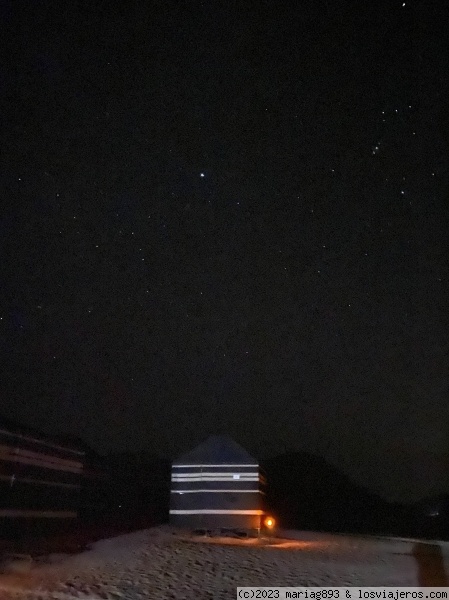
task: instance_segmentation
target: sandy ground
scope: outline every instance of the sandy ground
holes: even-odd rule
[[[152,599],[159,600],[222,599],[235,598],[236,586],[389,586],[448,585],[446,574],[449,570],[449,543],[317,534],[306,532],[283,532],[279,539],[246,540],[194,537],[166,527],[158,527],[94,543],[91,550],[74,556],[58,555],[48,556],[45,564],[12,563],[0,577],[0,600],[25,600],[124,599],[129,600]]]

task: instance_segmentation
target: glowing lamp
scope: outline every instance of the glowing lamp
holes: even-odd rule
[[[275,522],[274,518],[269,516],[270,517],[266,517],[264,521],[264,524],[266,528],[270,529],[274,528],[275,524]]]

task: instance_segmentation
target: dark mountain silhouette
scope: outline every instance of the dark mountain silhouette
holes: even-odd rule
[[[410,509],[402,505],[388,503],[379,496],[357,485],[323,458],[303,453],[287,453],[265,461],[264,466],[269,484],[268,501],[271,509],[277,517],[282,527],[327,531],[374,533],[404,534],[410,529]]]

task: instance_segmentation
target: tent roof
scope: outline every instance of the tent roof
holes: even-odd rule
[[[248,452],[228,435],[213,435],[204,441],[194,449],[186,453],[173,462],[174,465],[181,465],[190,464],[194,465],[201,464],[257,464],[257,462]]]

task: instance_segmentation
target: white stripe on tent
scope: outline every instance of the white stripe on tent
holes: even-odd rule
[[[174,494],[197,493],[234,493],[232,494],[239,493],[263,493],[256,489],[252,490],[236,489],[199,489],[195,490],[173,490],[170,492]]]
[[[193,476],[199,473],[206,475],[211,475],[218,476],[216,475],[225,476],[232,476],[237,474],[241,475],[250,476],[259,476],[259,473],[256,471],[249,472],[251,471],[244,472],[238,471],[208,471],[196,470],[196,471],[177,473],[172,474],[175,476]]]
[[[181,465],[175,464],[172,465],[173,468],[182,468],[199,467],[197,468],[212,467],[216,468],[219,467],[250,467],[257,468],[260,466],[257,464],[226,464],[222,463],[224,464],[185,464]]]
[[[220,472],[194,471],[196,472],[185,473],[187,472],[172,474],[172,478],[187,477],[195,477],[200,474],[203,476],[221,477],[234,478],[235,476],[242,477],[259,477],[259,472]]]
[[[266,514],[261,510],[223,510],[202,509],[198,510],[170,510],[170,514],[180,514],[178,515],[186,514],[184,515],[191,514],[218,514],[253,515],[260,515]]]
[[[172,474],[171,478],[175,481],[181,478],[186,479],[193,479],[199,477],[207,478],[209,477],[217,479],[246,479],[250,478],[257,479],[261,478],[255,473],[244,474],[238,473],[231,473],[227,474],[219,473],[206,473],[196,472],[194,473],[188,473]]]
[[[26,510],[4,509],[0,511],[0,517],[9,517],[14,518],[18,517],[37,518],[75,518],[78,516],[76,512],[68,511],[48,511]]]
[[[231,478],[217,477],[219,478],[213,477],[204,477],[186,478],[181,477],[177,478],[172,478],[172,482],[199,482],[203,481],[214,482],[241,481],[249,482],[250,481],[258,482],[259,478],[255,477],[237,478],[235,479]]]

